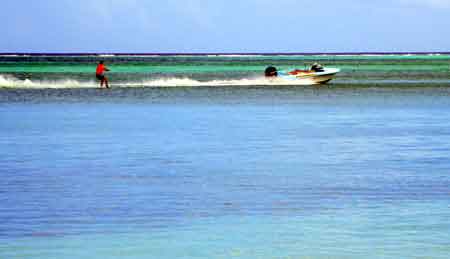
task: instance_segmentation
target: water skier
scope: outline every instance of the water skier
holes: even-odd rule
[[[105,66],[103,61],[100,61],[96,69],[96,77],[99,81],[100,79],[100,88],[103,88],[104,83],[107,89],[108,87],[109,89],[108,78],[103,74],[107,71],[111,71]]]

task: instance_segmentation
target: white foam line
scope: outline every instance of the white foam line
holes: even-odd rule
[[[255,86],[288,85],[311,85],[315,83],[309,79],[291,80],[280,78],[267,79],[263,77],[258,78],[248,79],[224,80],[220,80],[200,81],[188,78],[178,78],[156,79],[124,83],[115,83],[111,84],[111,87],[184,87],[207,86]],[[29,79],[22,80],[9,76],[4,76],[0,75],[0,87],[5,88],[37,88],[35,89],[44,88],[95,88],[99,87],[98,82],[90,81],[86,82],[82,82],[75,80],[47,81],[33,81]]]

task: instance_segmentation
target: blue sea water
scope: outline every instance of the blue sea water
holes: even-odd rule
[[[450,258],[450,87],[428,83],[419,86],[401,83],[379,85],[376,80],[360,85],[341,83],[336,84],[327,86],[258,86],[114,88],[110,90],[88,89],[0,89],[0,258],[66,259],[81,258],[330,258]]]

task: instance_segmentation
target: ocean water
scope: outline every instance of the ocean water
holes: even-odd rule
[[[450,57],[446,55],[255,56],[65,56],[3,56],[0,61],[0,258],[53,258],[57,259],[90,258],[450,258]],[[307,66],[315,61],[343,70],[329,85],[313,86],[267,82],[260,74],[269,63],[283,69]],[[104,59],[112,71],[109,75],[113,89],[99,89],[91,74],[98,59]]]
[[[113,87],[153,87],[238,86],[257,86],[299,85],[299,82],[291,81],[266,80],[263,76],[264,69],[269,65],[275,66],[280,70],[305,69],[315,62],[319,62],[328,67],[339,67],[342,72],[334,83],[338,85],[371,84],[396,84],[407,83],[448,85],[450,82],[448,74],[450,67],[450,54],[432,55],[274,55],[222,55],[176,56],[30,56],[0,56],[0,88],[92,88],[98,85],[93,74],[98,61],[103,59],[111,71],[108,75]]]

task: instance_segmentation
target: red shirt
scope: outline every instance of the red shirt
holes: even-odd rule
[[[104,64],[100,64],[97,66],[96,73],[97,75],[101,75],[105,72],[106,68],[105,68]]]

